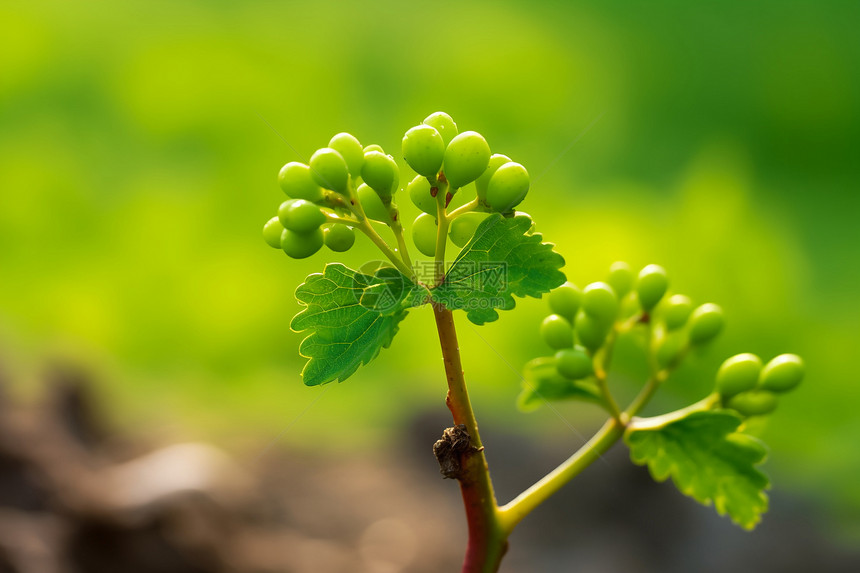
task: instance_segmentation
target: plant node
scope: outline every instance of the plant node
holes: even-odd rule
[[[464,423],[443,430],[442,438],[435,442],[433,446],[433,452],[440,466],[440,471],[445,479],[462,479],[465,474],[466,458],[481,450],[471,445],[471,437]]]

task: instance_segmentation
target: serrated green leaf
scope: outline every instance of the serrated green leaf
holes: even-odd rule
[[[564,264],[563,256],[553,251],[553,244],[543,243],[541,234],[527,234],[532,224],[531,219],[524,215],[508,218],[497,214],[489,217],[480,224],[474,236],[458,255],[441,284],[431,290],[433,300],[451,309],[465,310],[470,321],[478,326],[498,319],[497,310],[510,310],[516,305],[513,296],[538,298],[564,282],[566,276],[559,270]]]
[[[362,274],[341,264],[328,264],[322,274],[311,274],[296,290],[296,299],[306,307],[293,318],[290,328],[297,332],[309,331],[309,335],[300,343],[300,354],[309,359],[302,372],[303,382],[310,386],[345,380],[360,366],[369,362],[377,356],[381,349],[389,346],[409,308],[417,299],[419,288],[397,270],[389,267],[379,269],[372,275]]]
[[[555,360],[551,357],[540,357],[530,361],[524,366],[522,389],[517,402],[520,409],[526,411],[532,411],[541,405],[545,401],[574,399],[602,404],[602,397],[594,384],[584,381],[572,381],[560,375],[555,366]]]
[[[658,428],[638,430],[634,426],[624,435],[634,464],[647,465],[654,480],[663,481],[670,477],[681,492],[706,505],[713,504],[720,515],[728,514],[735,523],[747,529],[753,529],[769,506],[765,491],[769,486],[769,479],[755,467],[766,458],[766,451],[762,443],[752,436],[735,432],[741,423],[741,418],[732,412],[724,410],[694,412]]]

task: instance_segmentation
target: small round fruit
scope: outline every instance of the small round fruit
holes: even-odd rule
[[[557,371],[564,377],[573,380],[583,379],[593,373],[593,364],[591,359],[582,347],[577,347],[573,348],[565,348],[557,351],[555,355]]]
[[[577,338],[581,344],[593,352],[602,346],[611,328],[611,324],[580,311],[577,315],[575,323],[575,329]]]
[[[299,233],[306,233],[321,226],[325,222],[326,217],[317,205],[306,200],[298,199],[284,202],[279,209],[278,217],[284,228]]]
[[[283,166],[279,173],[278,177],[279,185],[286,195],[292,198],[299,199],[303,199],[315,202],[322,200],[323,192],[319,185],[314,181],[310,169],[307,165],[296,162],[290,162]]]
[[[364,155],[364,163],[361,172],[361,176],[365,183],[373,189],[382,197],[389,197],[397,190],[399,183],[399,170],[395,161],[392,157],[383,153],[376,151],[370,151]]]
[[[530,185],[530,177],[524,166],[515,162],[507,162],[499,167],[492,176],[488,184],[486,198],[493,210],[503,213],[509,211],[522,202],[528,192]]]
[[[296,199],[289,199],[281,203],[279,207],[277,216],[282,225],[286,228],[286,223],[288,219],[290,209],[293,203],[295,203]]]
[[[343,132],[336,135],[330,140],[329,147],[337,151],[344,159],[348,167],[349,172],[354,178],[360,176],[364,158],[364,151],[359,141],[353,135]]]
[[[277,216],[266,222],[263,228],[263,235],[264,239],[271,247],[280,249],[281,247],[280,241],[284,228]]]
[[[473,131],[466,131],[454,137],[448,145],[444,152],[443,169],[446,177],[452,189],[460,188],[475,180],[484,172],[488,165],[490,157],[490,148],[483,136]]]
[[[366,154],[371,151],[377,151],[381,153],[385,153],[383,148],[380,145],[376,144],[370,144],[364,148],[363,152]]]
[[[695,345],[699,345],[707,343],[719,334],[723,328],[725,320],[722,308],[715,304],[707,303],[700,306],[693,311],[688,322],[689,326],[689,334],[690,342]]]
[[[355,233],[353,229],[343,224],[338,223],[330,226],[324,229],[324,243],[329,249],[335,252],[344,252],[349,250],[355,243]]]
[[[774,392],[780,393],[790,391],[800,384],[805,374],[805,366],[803,361],[799,356],[792,354],[784,354],[776,357],[767,363],[761,372],[759,383],[759,387]]]
[[[540,332],[543,339],[552,349],[573,348],[573,332],[572,327],[569,321],[561,316],[554,314],[545,318],[540,327]]]
[[[410,198],[414,205],[424,212],[435,216],[437,213],[437,199],[431,195],[431,183],[424,177],[418,174],[407,186],[407,190],[409,194]]]
[[[391,218],[388,210],[385,206],[377,192],[366,183],[362,183],[356,191],[358,200],[363,208],[365,214],[369,219],[379,221],[388,224],[392,223]]]
[[[644,311],[649,312],[653,309],[666,293],[668,286],[668,280],[666,272],[664,268],[658,265],[650,264],[645,267],[640,271],[636,288],[640,305]]]
[[[402,150],[403,156],[408,165],[418,174],[430,178],[436,177],[442,165],[446,145],[440,133],[433,127],[421,124],[408,130],[402,140]]]
[[[455,218],[451,223],[449,230],[449,237],[454,244],[459,247],[464,247],[474,235],[477,228],[489,215],[488,213],[476,212],[467,212]]]
[[[536,225],[530,214],[526,212],[520,211],[513,211],[501,215],[506,218],[511,218],[524,217],[528,219],[530,223],[528,228],[524,234],[529,235],[533,233],[536,229]]]
[[[309,165],[313,179],[316,183],[324,188],[332,190],[340,193],[345,193],[348,187],[349,170],[346,162],[342,156],[335,150],[331,148],[323,148],[316,151],[312,156],[310,160]]]
[[[446,147],[450,142],[458,133],[458,129],[453,119],[446,112],[435,112],[424,119],[423,123],[436,129],[442,137],[442,138]]]
[[[604,323],[613,321],[618,310],[618,299],[612,287],[606,283],[602,282],[595,282],[584,288],[582,295],[582,307],[585,313],[594,318]]]
[[[741,393],[735,396],[728,401],[727,406],[735,410],[743,416],[747,417],[752,416],[764,415],[773,411],[777,405],[777,398],[773,393],[766,390],[753,390]]]
[[[668,330],[677,330],[685,325],[693,310],[693,304],[690,298],[685,295],[680,294],[676,294],[667,299],[663,304],[663,317]]]
[[[319,227],[307,233],[297,233],[285,228],[281,238],[281,247],[287,255],[293,258],[298,259],[306,258],[314,254],[322,247],[324,240],[322,231]]]
[[[415,245],[421,253],[428,257],[433,257],[435,253],[437,234],[437,226],[435,218],[431,215],[426,213],[421,213],[414,221],[411,229],[413,241]]]
[[[623,298],[631,290],[635,277],[628,263],[620,261],[614,263],[610,266],[609,275],[606,282],[611,286],[619,298]]]
[[[656,359],[660,368],[665,368],[674,367],[681,357],[687,342],[687,338],[685,334],[681,332],[665,332],[663,338],[657,344]]]
[[[762,367],[762,361],[758,356],[748,353],[735,355],[723,362],[716,375],[716,390],[726,399],[756,387]]]
[[[505,164],[511,162],[510,158],[501,154],[495,154],[491,156],[487,167],[481,175],[475,181],[475,185],[478,198],[483,201],[486,201],[487,188],[491,178],[500,167]]]
[[[548,302],[552,312],[562,316],[572,323],[574,322],[576,315],[581,303],[582,293],[577,286],[570,282],[567,282],[551,291],[548,296]]]

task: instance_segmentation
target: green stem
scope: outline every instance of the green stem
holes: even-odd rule
[[[478,197],[452,211],[447,215],[448,219],[451,220],[465,213],[470,212],[477,208],[480,204]]]
[[[621,411],[614,397],[610,391],[608,385],[608,376],[607,371],[617,337],[619,329],[615,326],[605,342],[602,349],[595,353],[593,361],[594,365],[594,371],[597,384],[605,403],[606,407],[609,412],[616,420],[621,421]]]
[[[435,283],[440,284],[444,278],[445,272],[445,254],[447,243],[447,235],[450,222],[446,214],[445,199],[449,185],[441,179],[437,184],[437,193],[436,197],[437,205],[437,237],[435,247]]]
[[[414,269],[406,264],[378,233],[371,225],[367,218],[360,222],[357,228],[363,232],[401,272],[415,282]]]
[[[668,376],[668,371],[663,370],[656,375],[650,377],[643,388],[626,409],[622,415],[624,420],[628,420],[637,414],[650,400],[660,385]]]
[[[355,226],[365,234],[395,266],[399,270],[412,281],[416,282],[414,270],[411,263],[401,258],[375,230],[365,212],[361,203],[358,199],[354,189],[354,183],[352,178],[349,178],[348,189],[349,208],[355,214],[357,218]],[[401,252],[408,258],[408,253],[404,250]]]
[[[326,214],[326,223],[345,224],[354,227],[360,226],[360,221],[356,219],[349,217],[345,217],[336,215]]]
[[[391,227],[397,242],[400,256],[404,262],[408,267],[413,268],[413,263],[410,256],[403,232],[403,227],[398,218]]]
[[[509,532],[502,526],[477,422],[467,392],[452,311],[439,304],[434,304],[433,309],[445,368],[448,387],[446,402],[452,414],[454,423],[466,425],[474,449],[462,456],[462,475],[458,478],[467,516],[469,538],[462,573],[495,573],[507,548],[507,536]]]
[[[650,430],[662,428],[671,423],[680,420],[692,413],[700,411],[711,410],[720,403],[720,395],[717,393],[712,393],[701,400],[687,407],[671,412],[657,416],[641,418],[631,416],[628,427],[633,430]]]
[[[499,509],[502,527],[508,535],[522,519],[591,464],[598,459],[616,442],[622,437],[625,427],[614,417],[606,421],[599,431],[584,445],[574,454],[554,470],[510,502]]]

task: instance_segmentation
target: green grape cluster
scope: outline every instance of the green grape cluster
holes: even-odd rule
[[[550,313],[541,323],[540,332],[543,339],[556,354],[550,360],[559,375],[570,381],[580,381],[594,376],[595,357],[612,336],[642,324],[649,325],[651,333],[649,350],[655,369],[667,372],[677,367],[689,351],[706,345],[722,331],[725,322],[722,308],[710,302],[695,307],[690,297],[682,294],[669,294],[669,281],[666,271],[658,265],[647,265],[636,275],[627,263],[617,261],[610,268],[605,282],[595,282],[581,289],[569,281],[548,294]],[[715,393],[720,407],[732,409],[744,417],[766,415],[776,408],[779,396],[796,388],[804,377],[804,364],[801,358],[792,354],[780,354],[765,365],[757,355],[745,353],[728,358],[716,374]]]
[[[679,294],[668,296],[669,282],[666,271],[659,265],[649,264],[636,274],[626,262],[615,262],[610,268],[605,280],[592,283],[581,289],[570,281],[550,292],[547,298],[551,314],[545,318],[540,327],[542,338],[556,353],[554,358],[559,374],[571,380],[587,377],[593,373],[593,368],[586,368],[586,363],[591,364],[592,357],[604,346],[614,331],[639,323],[652,323],[654,335],[653,343],[656,361],[661,368],[672,367],[691,349],[705,345],[716,337],[722,329],[724,321],[722,310],[716,304],[708,303],[695,307],[689,297]]]
[[[438,222],[431,224],[429,218],[437,219],[440,206],[446,207],[456,193],[473,182],[476,193],[473,209],[459,215],[451,221],[448,236],[455,245],[462,247],[469,241],[480,223],[493,211],[508,216],[516,215],[514,208],[522,202],[530,188],[530,179],[526,168],[504,155],[493,154],[485,138],[475,131],[460,132],[454,120],[443,112],[436,112],[427,117],[422,123],[408,130],[402,140],[402,153],[406,162],[418,175],[406,186],[410,199],[422,213],[414,222],[412,231],[413,241],[420,252],[427,256],[435,256]]]
[[[400,185],[400,171],[395,159],[376,144],[364,146],[350,133],[340,133],[331,138],[327,146],[314,151],[307,164],[292,161],[283,166],[278,177],[279,185],[289,199],[281,205],[277,217],[265,223],[263,233],[265,242],[295,258],[303,258],[315,254],[324,244],[336,252],[348,250],[355,243],[354,230],[373,235],[369,223],[380,223],[391,228],[399,240],[403,228],[395,198]],[[528,194],[530,179],[526,168],[502,154],[493,154],[485,138],[475,131],[460,132],[454,120],[445,112],[436,112],[424,119],[422,123],[407,130],[402,139],[402,157],[417,174],[406,186],[409,197],[422,213],[413,221],[411,232],[414,245],[424,256],[435,257],[439,234],[444,232],[455,246],[463,248],[474,235],[479,225],[494,212],[509,217],[526,214],[514,210]],[[465,187],[474,183],[475,198],[458,208],[447,211],[452,198]],[[402,253],[406,246],[400,243],[395,251]],[[439,224],[440,212],[445,219]],[[380,238],[371,236],[378,243]]]
[[[722,364],[717,372],[715,386],[723,406],[733,409],[745,417],[769,414],[777,407],[778,395],[794,390],[803,379],[805,372],[805,365],[799,356],[792,354],[784,354],[777,356],[764,365],[756,354],[744,353],[729,358]]]
[[[339,133],[330,139],[328,146],[314,152],[307,164],[289,161],[279,172],[278,183],[289,199],[281,204],[277,216],[269,220],[263,227],[264,240],[272,247],[281,249],[292,258],[306,258],[317,252],[324,244],[336,253],[349,250],[355,242],[355,223],[368,219],[390,225],[396,224],[397,209],[392,197],[399,188],[399,169],[393,157],[386,154],[380,145],[362,146],[358,139],[348,133]]]

